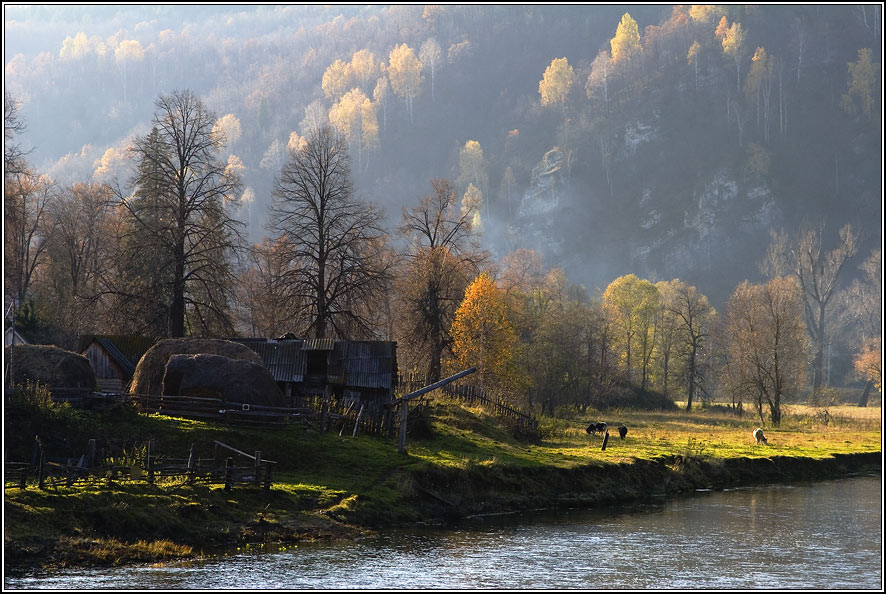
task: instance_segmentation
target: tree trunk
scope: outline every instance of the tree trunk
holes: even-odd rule
[[[858,404],[859,407],[867,407],[871,390],[872,390],[873,382],[872,380],[867,380],[864,391]]]

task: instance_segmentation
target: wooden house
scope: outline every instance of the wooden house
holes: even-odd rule
[[[284,392],[295,405],[301,399],[315,397],[320,395],[333,396],[341,400],[374,401],[382,402],[392,399],[397,383],[396,343],[391,341],[355,341],[328,339],[231,339],[252,348],[261,358]]]
[[[140,359],[155,342],[153,338],[137,336],[85,335],[80,337],[78,352],[88,358],[95,373],[97,386],[99,391],[120,393],[127,389]]]

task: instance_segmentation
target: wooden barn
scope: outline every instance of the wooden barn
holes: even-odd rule
[[[137,364],[146,351],[155,343],[155,339],[139,336],[84,335],[80,337],[78,352],[88,358],[95,373],[98,391],[120,393],[125,390],[132,379]]]
[[[392,399],[397,383],[396,343],[391,341],[356,341],[325,339],[231,339],[252,348],[262,359],[266,367],[295,406],[301,406],[307,400],[317,396],[333,396],[342,401],[375,402],[385,402]]]

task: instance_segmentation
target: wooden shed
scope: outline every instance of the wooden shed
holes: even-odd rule
[[[139,360],[156,341],[152,338],[137,336],[85,335],[80,337],[78,352],[88,358],[95,372],[97,386],[99,391],[121,393],[128,385],[132,378]]]
[[[265,365],[288,397],[295,399],[301,396],[332,395],[342,398],[385,401],[391,399],[397,383],[396,343],[391,341],[356,341],[325,339],[231,339],[249,347],[262,357]]]

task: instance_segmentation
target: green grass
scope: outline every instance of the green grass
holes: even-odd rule
[[[160,456],[185,458],[192,443],[199,457],[212,457],[214,439],[249,453],[260,450],[265,459],[275,460],[273,489],[237,485],[230,493],[220,486],[186,485],[182,479],[160,480],[152,486],[143,482],[98,480],[46,489],[5,489],[6,557],[13,562],[49,564],[113,564],[192,555],[215,546],[267,540],[282,542],[358,535],[349,525],[374,527],[426,519],[450,501],[476,507],[482,501],[499,510],[551,505],[556,500],[591,505],[626,477],[624,469],[645,461],[665,462],[678,473],[687,474],[686,460],[757,459],[783,457],[826,459],[835,454],[881,451],[880,408],[830,407],[827,426],[821,422],[820,408],[788,407],[781,428],[764,427],[770,445],[756,445],[750,433],[759,423],[750,414],[740,418],[723,409],[663,412],[625,410],[541,420],[543,439],[533,443],[517,440],[484,410],[437,400],[430,409],[429,429],[423,438],[409,437],[406,456],[398,453],[395,437],[338,435],[338,428],[320,435],[297,424],[283,429],[246,429],[122,410],[99,412],[7,401],[6,444],[8,461],[29,461],[35,435],[39,435],[49,456],[81,454],[92,437],[114,452],[154,438]],[[601,450],[602,437],[585,434],[588,422],[600,420],[629,427],[626,441],[611,434],[606,451]],[[635,472],[628,495],[660,480],[660,470]],[[670,491],[687,487],[674,483]]]

